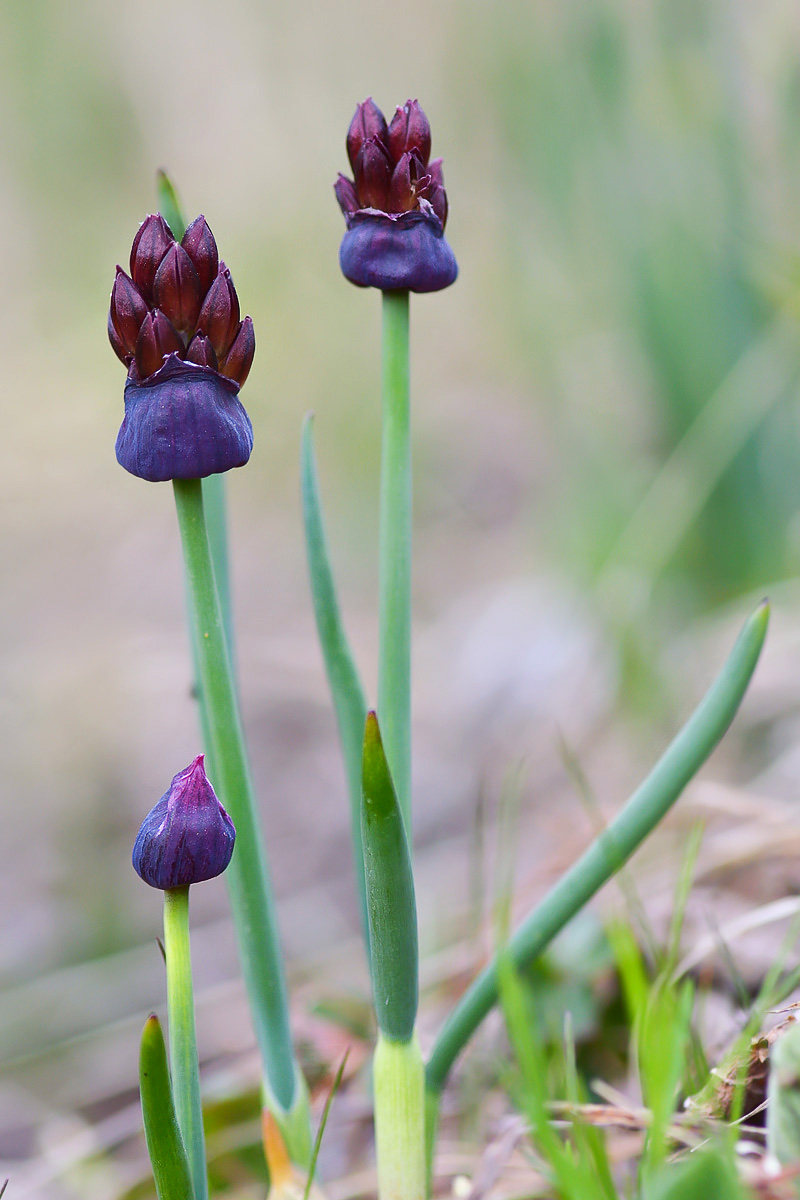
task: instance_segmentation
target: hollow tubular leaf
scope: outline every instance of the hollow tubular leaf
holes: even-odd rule
[[[689,720],[618,815],[533,910],[512,937],[505,951],[516,966],[528,965],[627,860],[662,819],[720,741],[729,726],[745,694],[764,643],[770,610],[765,600],[747,620],[723,668]],[[454,1060],[498,998],[498,975],[496,958],[479,974],[450,1015],[436,1041],[427,1066],[427,1087],[435,1093],[441,1092]]]
[[[304,422],[301,447],[301,487],[306,547],[316,625],[337,720],[348,786],[351,812],[351,838],[364,935],[368,939],[361,826],[362,787],[361,782],[363,739],[367,708],[363,690],[342,621],[324,528],[313,444],[313,415],[309,413]]]
[[[152,1014],[145,1024],[141,1039],[139,1067],[141,1103],[146,1141],[159,1200],[194,1200],[188,1159],[178,1126],[173,1100],[164,1039],[159,1020]]]
[[[404,823],[387,763],[376,715],[369,712],[366,722],[363,749],[363,780],[362,831],[370,944],[370,962],[376,1018],[381,1031],[391,1042],[409,1043],[413,1035],[418,1001],[418,957],[417,922],[412,867]]]

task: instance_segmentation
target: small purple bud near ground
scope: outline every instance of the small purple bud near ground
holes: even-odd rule
[[[340,248],[340,266],[346,278],[358,286],[373,286],[385,290],[437,291],[454,283],[459,270],[453,252],[443,235],[449,209],[443,183],[441,159],[430,162],[431,134],[427,117],[415,99],[398,108],[389,126],[371,98],[357,106],[345,143],[355,179],[340,175],[333,189],[348,226]]]
[[[133,866],[142,879],[152,887],[165,890],[192,885],[217,876],[226,869],[232,856],[235,839],[235,831],[232,821],[219,801],[206,775],[203,764],[204,758],[201,754],[187,768],[175,775],[167,791],[149,813],[142,824],[135,842],[132,858]]]
[[[113,350],[129,370],[125,390],[125,417],[115,445],[118,462],[129,472],[150,481],[203,478],[247,463],[253,446],[252,425],[236,394],[248,375],[256,348],[251,318],[240,319],[239,302],[229,269],[219,259],[215,238],[202,214],[188,226],[179,244],[160,213],[147,216],[136,235],[130,255],[131,277],[118,267],[110,304],[108,334]]]

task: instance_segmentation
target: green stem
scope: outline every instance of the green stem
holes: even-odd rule
[[[379,544],[379,630],[378,713],[389,765],[410,843],[411,835],[410,775],[411,771],[410,693],[411,484],[410,408],[409,399],[409,294],[406,290],[383,292],[383,363],[382,374],[383,420]]]
[[[558,882],[515,932],[504,952],[517,967],[531,963],[633,853],[673,805],[724,735],[745,693],[763,645],[769,614],[768,604],[763,603],[747,621],[725,665],[697,709],[648,776],[614,820]],[[475,980],[449,1016],[436,1041],[427,1066],[427,1087],[435,1093],[441,1092],[456,1057],[498,999],[498,969],[496,957]]]
[[[255,1029],[271,1098],[287,1114],[297,1100],[298,1076],[291,1045],[286,986],[270,884],[234,684],[209,547],[200,480],[174,480],[174,489],[185,562],[200,686],[205,703],[207,748],[214,785],[236,828],[237,840],[233,858],[226,874],[240,954]]]
[[[416,1034],[407,1042],[392,1041],[379,1032],[373,1063],[376,1150],[379,1200],[424,1200],[426,1191],[425,1140],[424,1068]]]
[[[189,932],[189,887],[185,886],[164,891],[164,946],[166,963],[170,1057],[176,1117],[189,1162],[195,1200],[207,1200],[208,1188],[195,1027]]]

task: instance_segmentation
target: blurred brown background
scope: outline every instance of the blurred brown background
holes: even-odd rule
[[[772,853],[785,853],[797,788],[792,756],[800,691],[798,408],[800,241],[800,13],[789,0],[623,0],[379,2],[84,3],[8,2],[0,9],[0,204],[3,437],[0,443],[0,779],[0,1058],[0,1157],[23,1195],[116,1195],[122,1178],[109,1166],[71,1187],[59,1164],[95,1147],[92,1120],[135,1079],[135,1045],[143,1015],[162,1004],[158,902],[128,866],[139,820],[198,749],[171,489],[127,477],[113,460],[125,374],[106,343],[106,311],[115,262],[125,263],[137,224],[155,205],[155,169],[169,169],[189,217],[204,211],[256,329],[258,354],[244,393],[257,435],[252,464],[228,478],[244,711],[301,1021],[316,982],[366,995],[350,876],[343,777],[307,592],[298,492],[299,429],[312,408],[327,520],[346,618],[369,691],[374,694],[379,421],[379,298],[342,280],[336,259],[343,223],[332,193],[354,104],[371,93],[385,111],[416,95],[429,115],[452,206],[448,232],[462,271],[455,288],[412,303],[415,482],[415,795],[422,937],[426,953],[449,945],[474,902],[475,812],[490,826],[508,773],[522,760],[520,894],[531,896],[589,835],[562,759],[561,736],[577,755],[603,805],[618,805],[701,693],[751,604],[769,589],[777,603],[770,647],[739,724],[709,773],[759,787],[778,808]],[[197,889],[195,958],[208,1053],[249,1049],[221,881]],[[753,893],[763,901],[800,883],[789,869]]]

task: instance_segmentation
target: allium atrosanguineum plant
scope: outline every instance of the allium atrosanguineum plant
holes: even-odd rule
[[[346,145],[354,180],[340,174],[334,189],[348,227],[340,247],[340,266],[345,277],[356,285],[377,287],[383,290],[438,291],[454,283],[458,273],[457,261],[444,235],[448,212],[441,158],[430,160],[431,142],[430,122],[415,99],[398,107],[389,125],[371,97],[358,105],[347,134]]]
[[[141,1090],[147,1139],[157,1179],[161,1177],[167,1131],[161,1127],[173,1115],[178,1128],[177,1153],[189,1179],[194,1200],[206,1200],[208,1193],[194,1010],[189,930],[189,887],[222,874],[231,861],[236,835],[232,821],[220,803],[204,770],[204,755],[199,755],[189,766],[175,775],[168,789],[143,821],[134,845],[132,859],[135,870],[147,884],[164,892],[164,941],[172,1080],[166,1075],[161,1084],[171,1095],[154,1098],[143,1080]],[[174,1190],[174,1183],[159,1189],[159,1195],[186,1195],[186,1189]],[[146,1025],[142,1044],[144,1053],[149,1035]]]
[[[219,259],[216,242],[203,215],[196,217],[178,243],[161,214],[150,214],[139,228],[132,246],[129,275],[118,265],[110,302],[108,333],[113,350],[129,370],[125,390],[125,415],[116,443],[117,460],[128,472],[150,481],[201,478],[246,464],[254,443],[251,423],[237,396],[254,360],[255,341],[251,317],[240,318],[239,302],[229,269]]]
[[[152,887],[164,890],[192,885],[218,876],[227,868],[233,853],[235,838],[234,825],[217,797],[204,769],[204,755],[199,755],[189,766],[175,775],[168,789],[143,821],[136,839],[132,856],[133,866],[142,879]]]

